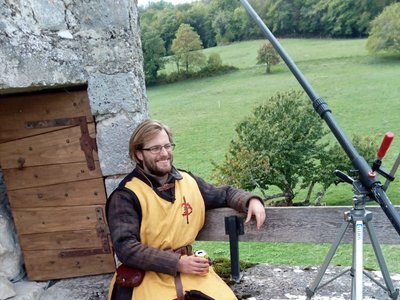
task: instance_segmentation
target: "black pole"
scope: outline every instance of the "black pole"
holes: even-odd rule
[[[366,161],[357,151],[348,139],[334,118],[330,109],[324,99],[318,96],[310,84],[271,32],[251,6],[247,0],[239,0],[250,15],[260,28],[266,37],[284,61],[309,97],[312,102],[313,106],[316,111],[324,120],[349,158],[359,175],[359,179],[364,187],[370,192],[369,195],[378,202],[400,236],[400,217],[385,192],[380,182],[376,179],[376,175]]]
[[[229,235],[230,250],[231,266],[231,279],[236,282],[240,282],[240,271],[239,248],[239,235],[244,235],[244,225],[242,217],[234,216],[225,217],[225,233]]]

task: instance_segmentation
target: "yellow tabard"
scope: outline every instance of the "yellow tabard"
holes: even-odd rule
[[[198,233],[204,224],[205,214],[205,209],[204,202],[196,182],[188,173],[180,172],[184,179],[175,181],[175,196],[176,200],[172,203],[161,198],[147,184],[136,178],[126,184],[126,187],[134,191],[138,198],[142,209],[142,216],[140,236],[141,242],[145,245],[161,249],[176,249],[193,243]],[[171,300],[177,297],[174,279],[174,276],[150,271],[146,271],[144,279],[142,283],[139,287],[134,288],[132,300]],[[214,271],[211,267],[210,272],[205,276],[201,276],[181,274],[181,278],[184,291],[194,290],[198,290],[218,300],[234,300],[236,298],[232,291]]]

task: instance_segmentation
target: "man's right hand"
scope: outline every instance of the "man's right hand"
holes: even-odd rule
[[[190,256],[181,256],[181,257],[178,263],[178,267],[177,268],[179,272],[184,273],[197,275],[201,276],[205,276],[208,273],[209,269],[209,263],[208,259],[200,257]]]

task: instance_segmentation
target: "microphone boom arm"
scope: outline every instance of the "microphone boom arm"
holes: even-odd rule
[[[309,97],[312,102],[313,106],[316,111],[326,123],[349,158],[352,164],[359,173],[359,179],[361,183],[370,193],[375,201],[377,201],[396,230],[400,236],[400,217],[385,192],[380,182],[376,179],[376,175],[372,172],[371,168],[363,157],[359,154],[336,121],[332,113],[324,99],[318,96],[310,84],[289,56],[269,29],[254,10],[247,0],[239,0],[246,10],[259,27],[291,71]]]

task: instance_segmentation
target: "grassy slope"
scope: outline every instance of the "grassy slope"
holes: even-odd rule
[[[256,52],[263,41],[250,41],[203,50],[208,54],[214,52],[219,53],[224,63],[240,67],[239,71],[222,76],[182,82],[148,89],[149,107],[151,117],[162,120],[172,127],[176,138],[175,162],[177,166],[190,170],[204,178],[209,179],[212,166],[210,161],[221,162],[231,139],[235,137],[234,129],[236,124],[250,114],[255,106],[265,101],[277,91],[286,90],[290,88],[302,89],[289,70],[283,63],[273,68],[273,74],[266,76],[264,72],[264,66],[256,65]],[[398,134],[400,130],[400,109],[399,60],[391,57],[375,58],[368,56],[365,50],[365,40],[284,39],[280,42],[318,94],[326,100],[339,124],[349,138],[353,133],[378,135],[379,141],[388,130]],[[322,245],[284,245],[263,244],[255,257],[255,251],[242,251],[241,256],[257,262],[309,263],[305,256],[299,253],[312,253],[310,262],[317,263],[314,253],[320,252]],[[329,204],[350,205],[352,193],[349,185],[340,185],[329,190],[324,200]],[[384,162],[384,166],[389,170],[398,154],[397,149],[400,149],[400,138],[395,138]],[[396,182],[390,187],[389,194],[393,203],[400,203],[398,193],[400,185]],[[400,271],[398,260],[400,249],[396,250],[390,265]],[[208,247],[220,249],[221,242]],[[349,264],[344,257],[340,263]],[[171,65],[167,70],[173,70]],[[322,257],[327,252],[323,250]]]
[[[227,75],[197,80],[191,80],[163,86],[148,88],[150,113],[153,118],[161,119],[171,125],[175,133],[177,145],[175,157],[177,165],[209,179],[212,168],[211,161],[221,162],[228,148],[230,140],[235,136],[234,129],[236,124],[250,114],[255,106],[265,101],[277,91],[293,88],[302,89],[295,78],[283,63],[273,68],[273,74],[266,77],[263,66],[256,65],[255,57],[261,41],[252,41],[204,50],[209,53],[216,52],[220,54],[224,63],[238,66],[240,71]],[[310,40],[288,39],[280,42],[306,77],[317,93],[325,98],[338,122],[349,138],[355,133],[364,134],[377,134],[380,140],[388,130],[400,133],[400,124],[398,120],[400,109],[398,77],[399,72],[398,61],[394,63],[391,59],[377,59],[369,57],[365,51],[365,40]],[[346,185],[331,189],[324,200],[331,204],[348,204],[351,197],[351,190]],[[395,139],[384,163],[385,167],[390,168],[397,154],[394,150],[400,148],[400,139]],[[390,197],[394,197],[393,188],[389,192]]]

